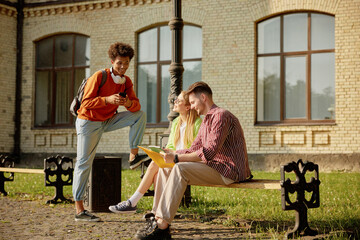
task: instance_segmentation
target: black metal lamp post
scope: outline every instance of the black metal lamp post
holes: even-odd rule
[[[172,39],[172,47],[171,62],[169,70],[171,83],[170,84],[170,93],[168,99],[170,110],[168,117],[169,123],[169,127],[166,132],[170,133],[172,122],[179,114],[173,111],[174,101],[177,96],[181,93],[183,82],[183,74],[184,70],[182,62],[182,53],[183,45],[182,32],[184,24],[182,17],[182,0],[173,0],[173,16],[168,25],[169,25],[171,31]],[[190,186],[187,186],[182,203],[182,205],[188,206],[191,201],[191,191]]]
[[[181,15],[182,11],[181,0],[173,0],[173,18],[169,22],[169,26],[171,31],[172,39],[172,47],[171,62],[169,70],[171,83],[170,84],[170,93],[168,98],[170,110],[168,117],[169,122],[170,122],[168,131],[170,132],[171,126],[172,121],[176,118],[178,114],[173,111],[173,102],[176,97],[180,94],[182,87],[182,77],[184,70],[182,62],[182,32],[184,24]]]

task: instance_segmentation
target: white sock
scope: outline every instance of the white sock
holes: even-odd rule
[[[132,207],[135,207],[140,199],[142,198],[144,194],[141,193],[137,191],[130,197],[129,201],[130,200]]]

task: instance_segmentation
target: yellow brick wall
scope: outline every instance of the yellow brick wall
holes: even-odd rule
[[[184,22],[201,25],[203,33],[203,50],[202,79],[209,83],[213,90],[215,102],[220,106],[230,110],[239,118],[244,129],[249,154],[360,154],[360,149],[360,69],[360,0],[321,0],[317,1],[299,0],[196,0],[182,0]],[[336,93],[336,125],[289,126],[255,126],[255,56],[255,22],[270,16],[293,11],[317,11],[335,15]],[[110,44],[116,41],[129,42],[136,50],[136,33],[160,23],[167,23],[172,17],[172,0],[161,0],[117,1],[103,0],[88,3],[84,2],[76,4],[56,5],[25,9],[23,85],[23,105],[21,145],[22,151],[28,153],[52,152],[73,153],[76,149],[76,135],[74,129],[49,130],[32,129],[34,92],[34,41],[53,34],[68,32],[82,33],[91,37],[91,72],[111,65],[106,53]],[[127,128],[116,132],[104,134],[97,152],[107,153],[128,152]],[[143,144],[158,144],[158,134],[164,132],[164,128],[151,128],[146,130]],[[136,84],[135,64],[137,60],[135,56],[127,73]]]
[[[34,66],[35,41],[50,35],[68,32],[80,33],[89,36],[91,40],[91,73],[103,68],[112,66],[106,52],[112,43],[118,41],[129,43],[135,48],[136,44],[135,32],[147,26],[152,23],[167,22],[171,16],[171,6],[169,0],[157,1],[140,1],[136,2],[132,1],[95,1],[90,4],[85,3],[60,5],[25,9],[24,50],[24,61],[23,70],[25,79],[23,89],[23,94],[26,98],[23,104],[24,114],[33,117],[23,120],[22,138],[21,145],[22,151],[26,153],[72,153],[76,152],[76,134],[75,129],[48,130],[44,129],[32,129],[34,116],[32,115],[34,100]],[[129,151],[128,136],[128,128],[104,134],[98,148],[98,153],[116,153]],[[165,129],[147,129],[143,143],[155,145],[160,140],[156,133],[162,133]],[[127,73],[136,85],[135,72],[136,55],[131,64]]]
[[[333,0],[311,1],[287,1],[253,1],[249,6],[252,22],[278,13],[299,10],[310,10],[333,14],[335,15],[335,45],[336,67],[335,65],[336,77],[335,89],[336,95],[336,124],[331,126],[295,126],[287,127],[283,126],[271,127],[253,127],[250,119],[248,127],[252,130],[245,130],[251,136],[247,136],[250,153],[268,153],[272,152],[281,153],[310,153],[314,154],[325,153],[360,153],[360,112],[359,106],[360,100],[359,94],[360,84],[360,44],[359,40],[360,24],[360,2],[352,0],[345,1]],[[274,140],[270,145],[266,139],[271,135]],[[249,59],[249,68],[254,67],[254,62]],[[251,116],[254,116],[254,108],[250,108]],[[252,84],[253,80],[249,79],[248,84]],[[253,36],[253,32],[249,35]]]
[[[14,143],[14,130],[15,126],[14,122],[15,106],[15,88],[16,56],[16,10],[13,8],[2,6],[0,4],[0,27],[1,31],[0,44],[0,61],[1,65],[0,70],[0,90],[1,88],[0,99],[1,104],[0,107],[0,127],[1,131],[0,136],[0,153],[11,152],[13,151]]]

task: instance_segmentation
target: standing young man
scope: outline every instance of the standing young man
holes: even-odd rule
[[[77,160],[75,166],[73,184],[73,194],[76,210],[75,221],[100,221],[100,218],[95,216],[84,209],[83,200],[85,190],[91,170],[97,147],[103,133],[112,131],[130,126],[129,138],[130,152],[129,161],[141,161],[145,156],[138,156],[138,146],[141,142],[144,134],[146,123],[146,116],[144,112],[140,111],[141,106],[139,100],[136,96],[131,79],[125,74],[134,55],[134,50],[130,45],[118,42],[111,45],[108,51],[112,66],[110,69],[106,69],[107,80],[101,88],[99,87],[102,80],[102,71],[98,71],[89,78],[85,86],[83,99],[81,103],[76,121],[77,141]],[[118,106],[124,106],[128,111],[117,112]]]
[[[186,93],[189,97],[191,108],[196,110],[199,115],[205,115],[197,136],[190,148],[173,152],[169,151],[163,156],[166,162],[174,162],[175,164],[169,176],[166,170],[159,169],[154,199],[159,199],[153,206],[153,212],[156,218],[152,218],[149,227],[144,230],[139,230],[135,236],[138,239],[171,239],[169,225],[173,220],[179,206],[187,185],[198,184],[221,185],[227,185],[232,183],[247,180],[251,175],[247,155],[246,145],[242,128],[238,119],[230,112],[215,105],[212,98],[212,91],[206,83],[202,82],[196,82],[190,86]]]

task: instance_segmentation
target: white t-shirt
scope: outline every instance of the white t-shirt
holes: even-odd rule
[[[186,126],[186,122],[185,122],[181,124],[180,129],[180,138],[177,144],[176,145],[176,150],[180,150],[185,149],[184,138]]]

